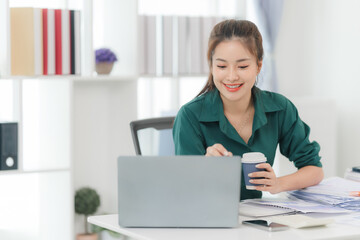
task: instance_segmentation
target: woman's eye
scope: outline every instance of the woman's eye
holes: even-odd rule
[[[249,66],[247,65],[245,66],[239,66],[239,68],[244,69],[245,69]]]
[[[226,67],[227,66],[218,65],[217,67],[222,69]]]

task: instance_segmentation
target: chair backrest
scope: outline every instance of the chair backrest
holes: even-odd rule
[[[173,139],[172,138],[172,129],[175,117],[174,115],[169,117],[165,117],[153,118],[138,120],[130,122],[130,127],[133,141],[135,149],[136,155],[143,155],[141,148],[140,140],[139,135],[140,130],[153,129],[158,130],[159,134],[159,151],[158,155],[175,155]],[[146,144],[150,144],[153,142],[149,142]]]

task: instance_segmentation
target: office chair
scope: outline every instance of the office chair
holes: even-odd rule
[[[172,135],[172,129],[175,117],[174,115],[169,117],[165,117],[153,118],[138,120],[130,122],[130,127],[133,141],[135,149],[136,155],[142,155],[144,154],[140,147],[141,145],[139,140],[140,130],[152,129],[152,130],[156,129],[159,134],[159,139],[158,144],[159,142],[158,154],[155,155],[175,155],[174,145]],[[154,145],[153,136],[154,134],[152,134],[148,143],[148,145]]]

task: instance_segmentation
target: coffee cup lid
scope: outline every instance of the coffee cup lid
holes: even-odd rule
[[[242,157],[242,162],[245,163],[251,163],[266,162],[267,160],[267,159],[263,153],[259,152],[250,152],[248,153],[244,153]]]

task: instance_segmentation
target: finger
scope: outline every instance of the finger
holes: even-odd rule
[[[222,155],[216,148],[212,147],[208,147],[207,150],[205,157],[206,156],[222,156]]]
[[[218,150],[218,153],[219,151],[222,155],[223,156],[231,156],[228,154],[230,154],[225,148],[223,145],[219,144],[214,144],[213,147]]]
[[[258,184],[262,185],[271,186],[274,184],[273,180],[269,179],[252,179],[248,181],[253,184]]]
[[[271,172],[273,171],[273,169],[270,164],[266,163],[260,163],[262,164],[258,164],[254,167],[262,169],[266,169],[266,171]]]
[[[252,178],[253,178],[257,177],[255,178],[259,177],[268,178],[268,179],[275,178],[275,175],[271,172],[263,171],[259,171],[257,172],[253,172],[247,175]]]

